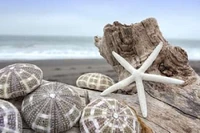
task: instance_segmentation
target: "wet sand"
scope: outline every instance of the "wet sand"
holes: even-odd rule
[[[43,60],[27,61],[23,60],[9,61],[0,61],[0,68],[2,68],[8,65],[15,63],[29,63],[34,64],[41,68],[43,70],[44,74],[44,79],[46,80],[53,81],[57,81],[65,83],[72,85],[75,85],[76,79],[81,75],[85,73],[92,72],[97,72],[105,74],[111,77],[115,80],[117,80],[117,76],[113,69],[112,68],[105,60],[101,59],[75,59],[71,60]]]
[[[116,82],[117,80],[117,75],[109,64],[103,59],[74,59],[72,60],[43,60],[27,61],[23,60],[7,61],[0,61],[0,68],[2,68],[8,65],[15,63],[30,63],[34,64],[38,66],[43,70],[44,74],[44,79],[46,80],[53,81],[57,81],[65,83],[72,85],[75,85],[76,79],[81,75],[85,73],[92,72],[97,72],[102,73],[109,76],[115,80]],[[190,64],[199,75],[200,75],[200,61],[190,61]]]

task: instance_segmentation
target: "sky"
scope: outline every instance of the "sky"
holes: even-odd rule
[[[124,24],[128,24],[135,23],[139,22],[147,18],[152,17],[156,18],[159,24],[161,31],[166,38],[177,38],[196,39],[200,39],[200,0],[97,0],[29,0],[0,0],[0,34],[13,35],[63,35],[88,36],[103,35],[103,28],[106,24],[111,23],[118,21]]]

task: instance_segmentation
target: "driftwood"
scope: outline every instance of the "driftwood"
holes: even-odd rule
[[[123,25],[118,22],[114,22],[113,25],[109,24],[104,27],[104,37],[95,37],[95,44],[99,49],[100,54],[102,55],[118,74],[119,80],[121,80],[131,75],[116,61],[112,55],[112,51],[116,52],[126,59],[131,65],[138,69],[161,40],[164,44],[164,45],[159,55],[152,65],[147,71],[147,73],[151,73],[175,78],[180,79],[186,82],[182,85],[178,85],[164,84],[152,82],[145,82],[145,89],[147,98],[148,112],[148,117],[144,120],[153,128],[155,132],[162,133],[166,132],[179,133],[200,133],[200,78],[193,69],[189,66],[187,54],[182,48],[170,45],[162,35],[156,20],[153,18],[149,18],[139,23],[128,25]],[[113,94],[110,96],[119,99],[124,100],[137,109],[138,113],[141,114],[138,106],[137,95],[134,94],[136,91],[134,83],[129,86],[121,89],[120,93],[132,94],[132,96]]]

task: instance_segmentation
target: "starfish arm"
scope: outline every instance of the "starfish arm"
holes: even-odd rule
[[[133,75],[131,75],[131,76],[113,85],[108,88],[101,93],[101,96],[109,95],[108,94],[113,92],[117,90],[125,87],[126,86],[127,86],[135,80],[133,79],[135,79]]]
[[[143,64],[139,69],[140,72],[145,72],[152,64],[158,55],[161,49],[162,49],[163,44],[161,41],[159,44],[154,50],[151,54],[146,60]]]
[[[132,74],[134,71],[137,71],[133,66],[128,63],[130,62],[128,62],[122,57],[120,55],[113,51],[112,53],[115,58],[126,70]]]
[[[143,117],[147,117],[147,106],[145,94],[144,88],[141,77],[137,77],[136,80],[136,86],[138,95],[139,101],[140,106]]]
[[[185,81],[173,78],[165,77],[160,75],[148,74],[142,74],[141,77],[142,75],[142,79],[149,81],[151,81],[165,83],[179,84],[183,84],[184,82]]]

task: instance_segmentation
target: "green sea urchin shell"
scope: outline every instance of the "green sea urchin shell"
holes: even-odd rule
[[[43,73],[42,70],[35,65],[31,64],[23,64],[17,63],[19,64],[8,65],[10,66],[5,67],[0,70],[0,98],[8,99],[13,98],[20,96],[23,96],[31,92],[37,88],[41,83],[43,77]]]
[[[76,124],[80,117],[83,106],[81,99],[73,87],[62,83],[54,82],[45,82],[45,83],[41,85],[38,89],[29,95],[25,97],[25,98],[22,104],[22,113],[24,117],[25,120],[30,127],[37,132],[42,133],[57,133],[68,130],[69,129]]]
[[[81,118],[80,123],[80,129],[82,133],[130,133],[140,133],[141,127],[135,112],[130,108],[126,105],[114,99],[110,99],[100,98],[93,101],[84,108]]]
[[[95,90],[103,91],[114,84],[113,78],[112,80],[110,77],[109,77],[105,75],[98,73],[87,73],[82,75],[77,79],[76,84],[77,86],[82,88],[86,88],[90,89]]]
[[[21,133],[22,131],[22,122],[21,117],[18,110],[17,109],[14,105],[9,102],[2,100],[0,100],[0,133]]]

